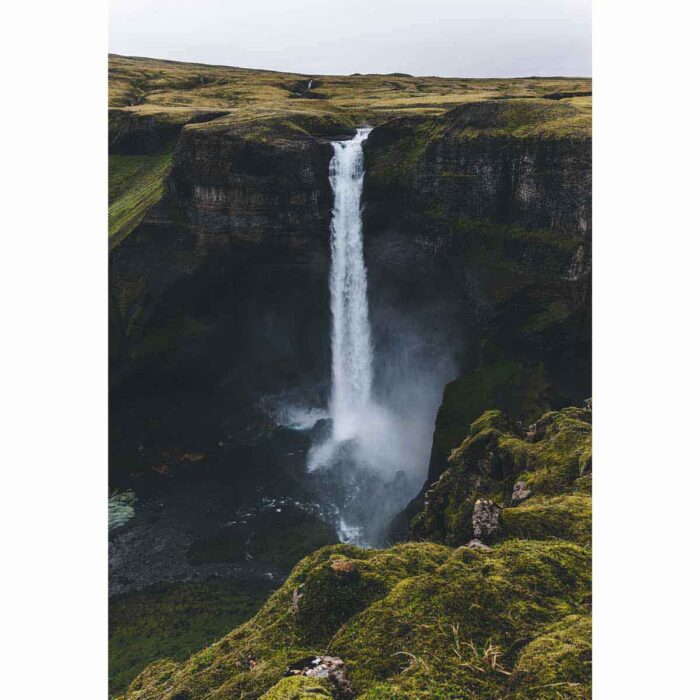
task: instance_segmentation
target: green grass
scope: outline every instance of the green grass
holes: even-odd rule
[[[122,693],[137,674],[148,664],[163,657],[181,661],[254,615],[269,593],[264,586],[245,586],[230,581],[201,584],[162,584],[140,592],[112,597],[109,604],[109,690],[111,695]]]
[[[110,247],[122,241],[140,222],[148,209],[160,199],[165,192],[164,181],[171,166],[172,152],[156,155],[110,155],[109,162],[109,225]]]

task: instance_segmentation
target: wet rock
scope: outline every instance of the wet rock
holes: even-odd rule
[[[167,463],[164,463],[151,466],[151,470],[156,473],[160,475],[170,475],[170,467]]]
[[[512,503],[516,504],[521,502],[528,498],[531,494],[530,488],[529,490],[525,481],[519,481],[514,484],[511,499]]]
[[[314,443],[321,443],[329,439],[332,435],[333,423],[332,419],[328,418],[323,418],[316,421],[316,422],[309,432],[309,436]]]
[[[473,539],[468,542],[466,546],[470,549],[474,549],[490,551],[492,548],[486,545],[477,539]]]
[[[474,539],[487,542],[493,540],[498,532],[501,507],[492,501],[487,499],[478,499],[475,503],[472,518]]]
[[[197,452],[185,452],[181,457],[180,461],[185,462],[199,462],[205,458],[205,454]]]

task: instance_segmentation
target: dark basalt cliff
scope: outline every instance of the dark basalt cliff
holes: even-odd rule
[[[568,128],[563,136],[556,125],[570,116],[570,105],[549,100],[503,100],[462,105],[440,116],[397,118],[375,127],[366,145],[365,240],[373,325],[379,360],[410,317],[427,363],[443,363],[460,376],[446,388],[436,425],[428,482],[440,475],[457,437],[486,407],[504,408],[517,418],[528,419],[547,409],[580,402],[589,395],[590,201],[590,138]],[[198,447],[238,428],[237,420],[261,394],[303,385],[323,394],[329,372],[328,234],[332,202],[328,176],[330,137],[352,132],[346,118],[310,115],[260,116],[245,122],[215,113],[186,113],[174,125],[171,119],[119,116],[116,109],[111,117],[112,151],[137,156],[172,149],[172,161],[162,198],[110,254],[114,437],[130,434],[147,418],[165,443],[183,439]],[[378,383],[391,382],[391,373],[378,368]]]
[[[590,393],[591,144],[588,134],[557,133],[557,121],[565,116],[568,106],[533,100],[516,103],[494,101],[464,105],[436,118],[399,118],[375,129],[367,142],[366,215],[368,246],[374,241],[390,238],[401,240],[428,269],[441,259],[439,286],[451,290],[443,299],[443,305],[451,306],[458,322],[453,326],[462,374],[446,387],[437,419],[426,487],[439,477],[465,429],[488,407],[498,407],[527,422],[545,410],[583,401]],[[395,522],[394,537],[406,537],[409,521],[422,506],[422,493]]]
[[[191,447],[208,447],[240,427],[236,417],[265,393],[324,379],[328,358],[327,244],[331,205],[328,165],[332,150],[328,141],[302,128],[330,129],[326,123],[273,123],[264,135],[265,121],[256,122],[254,129],[222,122],[207,124],[206,130],[194,125],[180,126],[162,199],[146,213],[139,226],[112,249],[110,256],[111,357],[113,436],[117,444],[122,436],[132,445],[145,424],[162,445],[185,443]],[[146,152],[162,149],[167,140],[157,129],[139,131],[139,148]],[[125,145],[132,154],[135,140],[114,139],[116,151]],[[334,124],[335,133],[343,132],[343,124]],[[120,455],[113,454],[113,465],[120,463]],[[170,135],[172,125],[162,127]]]

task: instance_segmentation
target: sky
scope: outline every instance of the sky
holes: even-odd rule
[[[451,77],[591,76],[591,0],[403,0],[353,0],[344,2],[310,0],[110,0],[110,51],[119,54],[313,74],[385,73],[394,72]]]

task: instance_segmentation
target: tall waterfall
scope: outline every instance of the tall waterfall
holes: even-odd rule
[[[393,369],[391,387],[379,381],[373,388],[373,346],[368,315],[367,274],[364,261],[361,207],[364,173],[362,145],[370,133],[370,128],[360,128],[351,140],[333,142],[333,153],[329,173],[334,199],[331,227],[330,307],[332,316],[331,335],[332,363],[331,389],[328,410],[333,426],[318,425],[307,458],[307,465],[326,503],[335,509],[337,536],[343,542],[364,545],[381,543],[389,518],[402,509],[422,482],[429,454],[435,413],[444,383],[442,379],[432,388],[424,379],[424,369],[413,364],[403,366],[405,347],[415,344],[417,335],[395,333],[401,351],[393,355],[385,344],[378,360]],[[386,305],[381,313],[387,318]]]
[[[340,441],[355,437],[371,401],[372,381],[372,344],[368,317],[367,278],[363,255],[363,238],[361,214],[361,200],[364,176],[362,143],[368,138],[370,128],[360,128],[352,140],[332,142],[334,154],[330,164],[330,179],[334,200],[331,228],[331,263],[330,282],[332,325],[332,390],[330,410],[333,421],[333,439]]]

